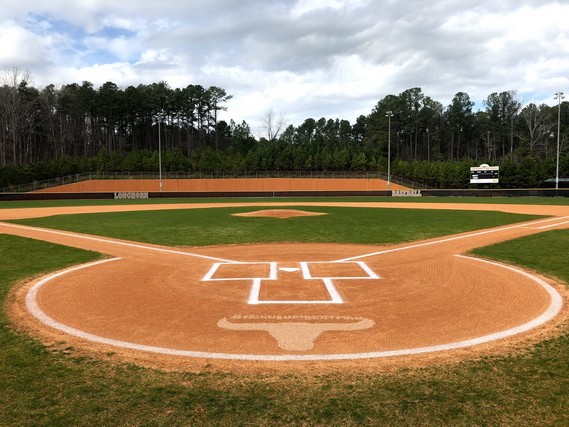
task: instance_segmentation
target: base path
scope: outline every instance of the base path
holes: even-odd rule
[[[553,229],[569,227],[569,207],[539,206],[539,213],[557,215],[551,218],[400,245],[380,246],[336,244],[277,244],[174,248],[4,223],[0,223],[1,232],[102,252],[112,258],[49,275],[20,288],[11,314],[15,320],[50,342],[66,341],[75,347],[110,357],[168,368],[193,369],[204,365],[240,369],[281,366],[296,369],[300,366],[370,366],[424,363],[430,360],[467,357],[508,349],[540,337],[564,316],[562,289],[535,275],[515,268],[462,255],[470,249]],[[499,205],[467,205],[470,209],[495,207]],[[144,205],[144,209],[165,209],[164,205]],[[416,204],[403,204],[396,207],[418,208]],[[98,207],[83,207],[82,211],[98,211]],[[21,210],[23,217],[34,213]],[[141,206],[115,206],[122,209]],[[431,208],[446,208],[434,203]],[[69,208],[57,208],[62,214]],[[183,208],[180,204],[167,208]]]

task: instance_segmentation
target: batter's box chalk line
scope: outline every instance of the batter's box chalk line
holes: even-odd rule
[[[317,262],[298,262],[298,267],[279,267],[278,262],[254,262],[232,263],[218,262],[213,264],[200,281],[205,282],[250,281],[250,289],[247,303],[252,305],[265,304],[340,304],[344,302],[334,284],[334,280],[377,280],[381,278],[363,261],[321,261]],[[306,286],[313,286],[312,281],[322,281],[328,295],[328,299],[318,300],[273,300],[261,298],[261,289],[264,281],[279,281],[279,270],[289,273],[300,272],[300,279],[307,281]],[[251,270],[259,273],[255,276],[251,274]],[[340,275],[328,274],[336,272],[340,271]]]

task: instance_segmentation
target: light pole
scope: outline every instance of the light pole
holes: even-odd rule
[[[159,190],[161,194],[162,192],[162,177],[161,156],[161,128],[160,124],[161,120],[161,114],[159,114],[158,117],[158,138],[159,158]]]
[[[564,99],[564,93],[562,92],[558,92],[555,93],[555,97],[553,98],[558,100],[558,119],[557,142],[557,148],[556,171],[556,189],[560,188],[559,187],[559,168],[560,146],[560,108],[561,100]]]
[[[390,188],[390,159],[391,133],[391,117],[393,116],[393,112],[391,111],[387,111],[386,113],[386,117],[388,117],[388,160],[387,181],[387,185],[388,191]]]
[[[427,156],[427,162],[430,162],[430,133],[429,128],[426,128],[427,138],[427,151],[428,149]]]

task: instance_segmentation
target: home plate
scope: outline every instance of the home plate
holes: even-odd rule
[[[296,267],[283,267],[279,268],[279,270],[287,272],[295,272],[300,270],[300,268]]]

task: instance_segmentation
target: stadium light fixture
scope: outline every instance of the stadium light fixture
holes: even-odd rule
[[[391,111],[387,111],[386,113],[386,117],[388,117],[388,162],[387,181],[387,185],[388,191],[390,188],[390,167],[391,157],[390,153],[391,141],[391,117],[393,116],[393,112]]]
[[[558,100],[558,118],[557,141],[557,147],[556,170],[556,189],[560,188],[559,187],[559,168],[560,146],[560,108],[561,100],[564,99],[564,93],[562,92],[558,92],[554,94],[556,96],[553,98]]]

